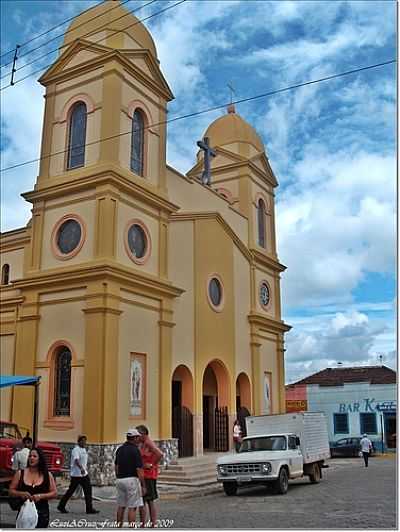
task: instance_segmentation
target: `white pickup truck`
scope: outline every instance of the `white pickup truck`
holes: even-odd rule
[[[272,484],[276,493],[283,494],[287,492],[289,479],[293,479],[308,475],[312,483],[318,483],[321,478],[321,467],[325,467],[324,460],[330,458],[330,454],[327,425],[323,412],[300,412],[287,414],[263,416],[246,417],[247,436],[243,439],[238,453],[223,456],[217,459],[217,480],[223,484],[224,491],[228,495],[236,495],[239,486],[248,486],[254,484]]]

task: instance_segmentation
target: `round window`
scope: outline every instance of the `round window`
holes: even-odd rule
[[[68,219],[62,223],[57,231],[56,242],[58,250],[64,255],[68,255],[74,251],[79,245],[81,241],[82,235],[82,229],[80,224],[77,220],[73,219]]]
[[[269,285],[264,280],[260,285],[259,296],[261,305],[265,307],[269,304],[270,300],[270,290]]]
[[[215,307],[219,307],[221,305],[222,299],[222,286],[220,281],[215,277],[214,277],[210,280],[209,285],[209,295],[211,302]]]
[[[144,257],[146,253],[147,249],[147,238],[144,230],[141,226],[137,224],[133,224],[128,231],[128,245],[130,250],[134,257],[140,259]]]

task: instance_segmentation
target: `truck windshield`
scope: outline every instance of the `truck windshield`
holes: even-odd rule
[[[260,437],[250,438],[243,441],[240,448],[239,452],[264,451],[279,451],[286,450],[287,446],[286,442],[286,438],[283,436],[269,436],[267,437]]]

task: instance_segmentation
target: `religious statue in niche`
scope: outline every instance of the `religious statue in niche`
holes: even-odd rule
[[[145,391],[144,387],[145,383],[145,356],[136,354],[131,356],[130,379],[131,386],[130,387],[130,415],[136,417],[145,418],[144,403]]]
[[[264,372],[263,394],[264,396],[264,412],[267,416],[271,414],[271,374],[268,372]]]

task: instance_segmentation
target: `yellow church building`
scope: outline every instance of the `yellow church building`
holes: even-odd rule
[[[75,18],[68,29],[58,58],[39,80],[46,90],[40,168],[34,190],[22,195],[32,206],[32,216],[27,226],[1,234],[1,374],[40,375],[39,439],[71,445],[81,432],[87,435],[92,454],[103,458],[122,442],[129,427],[144,423],[170,458],[229,449],[234,418],[249,414],[272,414],[285,412],[284,371],[284,334],[291,328],[281,320],[280,275],[285,269],[277,257],[274,202],[277,183],[258,133],[231,107],[203,133],[215,155],[211,159],[211,184],[203,184],[201,178],[207,158],[200,149],[194,166],[184,176],[166,163],[167,105],[174,97],[160,68],[156,47],[147,28],[117,2],[109,0]],[[1,418],[31,428],[33,401],[31,390],[15,388],[1,391]]]

